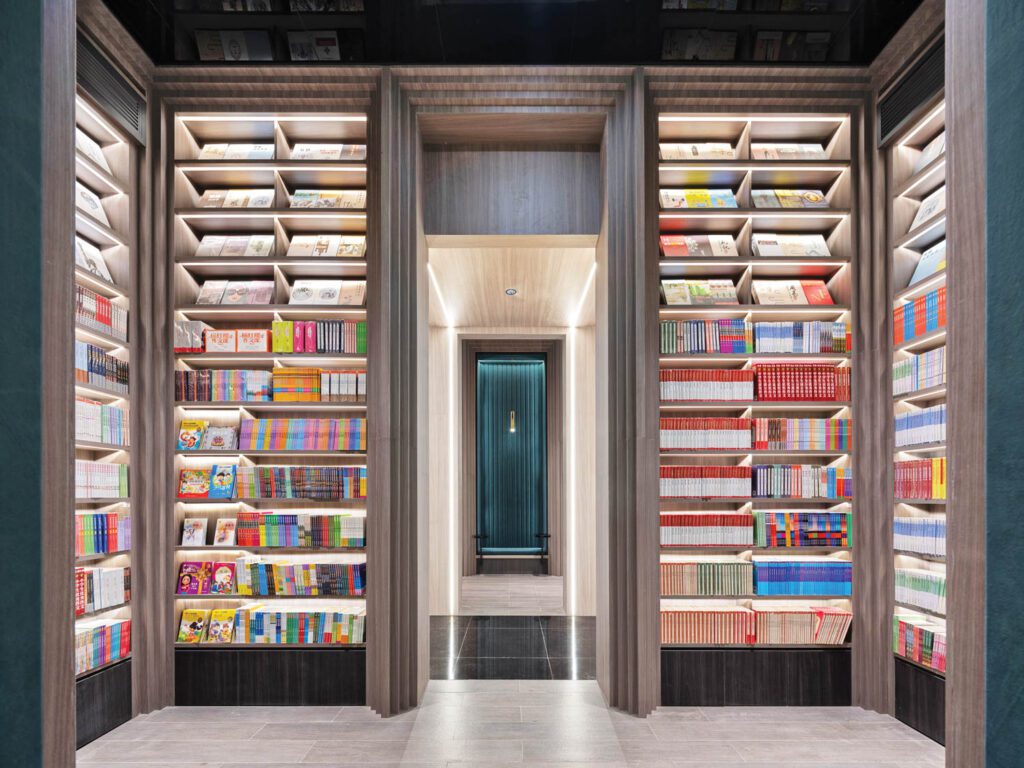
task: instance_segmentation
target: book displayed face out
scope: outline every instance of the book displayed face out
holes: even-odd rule
[[[305,279],[294,281],[289,302],[291,304],[329,305],[362,306],[365,302],[365,280],[322,280]]]
[[[832,256],[824,237],[819,234],[754,233],[751,238],[752,251],[755,256],[761,258],[788,258],[793,257],[816,258],[828,258]]]
[[[317,208],[350,209],[362,210],[366,208],[366,190],[320,190],[298,189],[289,198],[290,206],[294,208]]]
[[[828,208],[829,204],[823,192],[819,190],[801,189],[755,189],[750,191],[754,208]]]
[[[268,160],[274,158],[274,144],[261,144],[241,143],[237,144],[221,143],[204,144],[197,159],[204,160]]]
[[[75,262],[77,266],[108,282],[114,283],[101,252],[95,245],[81,238],[76,236],[75,241],[76,245]]]
[[[291,156],[292,160],[308,160],[331,161],[353,160],[358,161],[366,159],[366,144],[318,143],[299,142],[292,149]]]
[[[111,170],[106,157],[102,150],[101,145],[80,128],[76,126],[75,133],[75,145],[77,150],[85,156],[93,163],[109,174]]]
[[[87,215],[105,226],[109,227],[110,223],[99,196],[92,190],[80,181],[76,181],[75,188],[75,199],[76,207]]]
[[[275,239],[273,235],[243,235],[235,236],[213,235],[204,235],[195,253],[195,257],[246,258],[254,258],[269,257],[273,255]]]
[[[366,250],[366,238],[362,235],[354,236],[344,235],[296,235],[291,240],[286,256],[301,258],[305,257],[314,258],[364,258]]]
[[[662,280],[662,289],[666,304],[670,306],[701,305],[734,305],[738,304],[736,288],[731,280],[721,279],[701,280],[697,279],[683,280],[667,280]]]
[[[695,188],[691,189],[661,189],[659,194],[662,208],[669,209],[733,208],[737,208],[737,202],[732,189],[708,189]]]

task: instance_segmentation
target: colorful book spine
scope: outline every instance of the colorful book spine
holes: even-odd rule
[[[893,394],[897,396],[911,393],[921,390],[946,384],[946,347],[940,347],[893,363]]]
[[[76,460],[75,465],[75,499],[105,499],[126,498],[129,494],[128,483],[129,467],[125,464]]]
[[[669,320],[661,322],[660,354],[748,354],[757,353],[780,354],[845,354],[851,351],[851,328],[848,323],[828,321],[776,322],[752,322],[736,319],[707,319],[703,320]]]
[[[755,594],[767,596],[847,596],[852,594],[852,562],[828,558],[772,558],[754,556],[753,561]]]
[[[919,500],[945,500],[947,492],[946,471],[946,459],[942,457],[895,462],[895,495],[896,499]]]
[[[128,335],[128,310],[109,299],[81,285],[75,285],[75,322],[82,327],[102,333],[120,341],[127,341]]]
[[[660,450],[664,452],[708,450],[748,449],[752,447],[752,420],[748,418],[699,418],[660,418]]]
[[[752,424],[753,435],[752,446],[755,450],[802,450],[825,451],[847,451],[851,450],[852,432],[852,423],[851,419],[785,418],[755,418]]]
[[[893,616],[893,649],[895,654],[929,668],[941,672],[946,672],[946,658],[947,652],[946,627],[944,622],[927,617],[907,614]]]
[[[75,440],[102,443],[110,445],[129,446],[128,408],[109,405],[78,396],[75,405]]]
[[[754,545],[752,518],[750,514],[735,512],[710,512],[706,513],[692,512],[663,512],[660,516],[660,541],[662,547],[701,547],[750,546]]]
[[[792,465],[773,464],[751,466],[752,480],[752,493],[754,498],[776,498],[780,499],[817,498],[840,500],[852,498],[853,475],[851,468],[796,464]]]
[[[278,354],[366,354],[366,322],[354,320],[313,320],[309,321],[273,321],[271,329],[271,351]]]
[[[946,580],[944,572],[912,568],[895,568],[895,598],[897,602],[903,605],[919,608],[944,615],[946,610]]]
[[[928,517],[895,517],[894,522],[894,549],[905,552],[941,557],[946,556],[946,520],[944,516],[930,516]]]
[[[945,328],[947,324],[946,286],[942,285],[934,291],[897,306],[893,312],[893,340],[895,345],[906,343],[926,334]]]
[[[830,547],[845,548],[851,546],[852,515],[848,512],[774,511],[754,510],[752,514],[754,525],[754,545],[760,548],[801,548]]]
[[[895,419],[895,446],[900,447],[933,443],[943,443],[946,439],[947,408],[945,404],[938,405],[897,415]]]
[[[116,394],[127,395],[129,390],[129,363],[114,356],[99,347],[76,339],[74,350],[75,382]]]
[[[130,550],[131,546],[131,515],[126,512],[113,512],[105,513],[97,512],[95,513],[79,513],[75,515],[75,556],[80,557]]]
[[[661,561],[660,566],[660,575],[661,595],[666,597],[677,596],[710,596],[743,597],[753,593],[753,570],[751,562],[735,557],[730,558],[698,559],[686,561]]]
[[[365,642],[365,612],[361,610],[331,611],[313,610],[279,610],[257,605],[240,607],[236,612],[233,639],[234,644],[281,645],[341,645],[360,644]]]
[[[299,450],[364,452],[366,448],[366,418],[320,419],[271,418],[243,420],[240,425],[239,450]]]
[[[131,622],[127,619],[98,619],[75,622],[75,674],[80,675],[129,656],[131,649]]]
[[[831,606],[765,607],[724,606],[703,604],[699,601],[664,601],[661,613],[661,641],[663,645],[693,645],[702,646],[725,645],[840,645],[845,642],[852,622],[852,613],[845,609]]]
[[[241,557],[236,562],[236,587],[238,595],[275,597],[280,596],[326,596],[355,597],[365,595],[366,575],[366,563],[308,563],[264,562],[251,557]]]
[[[240,499],[305,499],[326,501],[348,499],[365,499],[367,492],[367,468],[363,466],[281,466],[259,465],[255,466],[238,466],[235,491]]]
[[[76,567],[74,573],[74,612],[77,616],[120,605],[130,602],[131,594],[131,577],[130,568],[126,567],[105,568],[101,567]]]
[[[365,517],[344,514],[324,514],[245,511],[238,513],[236,541],[239,546],[309,548],[360,548],[365,546]]]
[[[272,372],[261,370],[201,369],[195,370],[175,371],[175,399],[180,402],[265,402],[272,400]]]

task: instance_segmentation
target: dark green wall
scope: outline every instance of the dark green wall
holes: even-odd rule
[[[1024,475],[1024,357],[1021,346],[1024,323],[1024,93],[1024,4],[1019,0],[987,0],[986,98],[987,102],[987,312],[986,439],[987,551],[996,555],[986,558],[986,765],[990,768],[1016,768],[1024,764],[1024,595],[1020,576],[1024,563],[1024,509],[1021,492]]]
[[[41,476],[41,313],[42,237],[41,68],[43,0],[3,0],[0,4],[0,146],[5,178],[0,187],[0,226],[5,334],[6,342],[0,345],[0,395],[6,406],[0,410],[0,463],[4,475],[3,522],[0,526],[0,582],[3,586],[3,629],[0,634],[0,766],[41,766]]]

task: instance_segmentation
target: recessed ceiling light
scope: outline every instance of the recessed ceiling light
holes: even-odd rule
[[[518,293],[517,289],[513,288],[507,288],[505,291],[506,295],[510,296],[514,296]]]

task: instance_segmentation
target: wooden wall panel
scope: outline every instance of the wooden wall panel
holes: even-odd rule
[[[599,574],[596,565],[596,490],[598,482],[596,443],[597,424],[596,411],[596,338],[595,327],[591,325],[578,328],[568,334],[566,363],[568,372],[565,377],[566,395],[566,417],[568,421],[570,409],[575,411],[575,428],[567,426],[567,440],[571,428],[575,433],[573,455],[567,454],[566,477],[573,483],[575,526],[575,614],[585,616],[596,616],[596,597]],[[574,534],[571,530],[566,530],[566,539]]]

